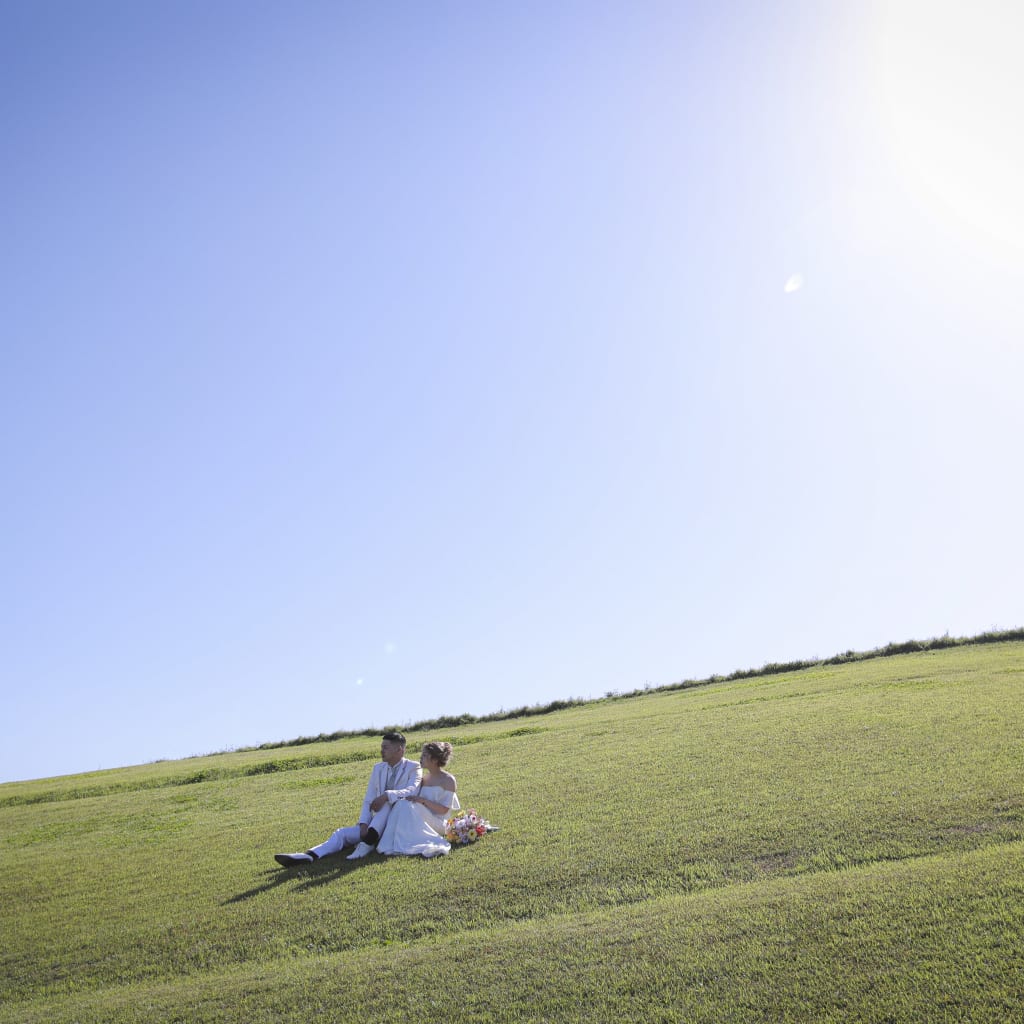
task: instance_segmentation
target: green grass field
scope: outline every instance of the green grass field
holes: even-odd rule
[[[431,737],[452,740],[461,800],[501,826],[501,831],[436,861],[372,856],[357,864],[333,857],[306,869],[280,870],[272,853],[307,847],[355,817],[379,743],[370,737],[228,754],[0,787],[0,1022],[541,1021],[725,1021],[1006,1022],[1024,1018],[1024,642],[1007,642],[883,658],[591,703],[520,721],[483,722],[410,737],[410,752]]]

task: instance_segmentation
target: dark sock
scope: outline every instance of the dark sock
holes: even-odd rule
[[[368,828],[365,836],[363,842],[372,847],[376,846],[380,840],[380,836],[376,829],[372,827]]]
[[[304,852],[311,856],[314,862],[319,860],[319,855],[311,849]]]

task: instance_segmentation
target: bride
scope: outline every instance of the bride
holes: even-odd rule
[[[423,771],[422,781],[416,794],[399,800],[393,806],[377,848],[378,853],[389,855],[420,855],[430,857],[446,854],[450,851],[450,844],[445,838],[445,819],[460,806],[456,791],[456,779],[444,769],[453,753],[451,743],[431,741],[423,745],[420,760]]]

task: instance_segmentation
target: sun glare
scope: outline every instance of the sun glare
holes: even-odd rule
[[[970,4],[945,0],[903,0],[887,6],[882,26],[882,97],[897,161],[918,195],[942,215],[987,236],[990,240],[1012,247],[1017,258],[1024,254],[1024,134],[1021,127],[1024,96],[1024,63],[1019,56],[1024,30],[1024,4],[1013,0],[982,0]]]

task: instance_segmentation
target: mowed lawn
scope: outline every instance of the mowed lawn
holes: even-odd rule
[[[441,860],[328,858],[308,869],[278,869],[273,852],[304,848],[355,817],[379,743],[371,737],[231,754],[0,787],[0,1022],[489,1020],[500,1021],[1010,1021],[1020,1018],[1024,995],[1024,642],[954,648],[598,702],[546,715],[411,735],[411,751],[428,738],[450,739],[462,802],[488,816],[502,830]]]

